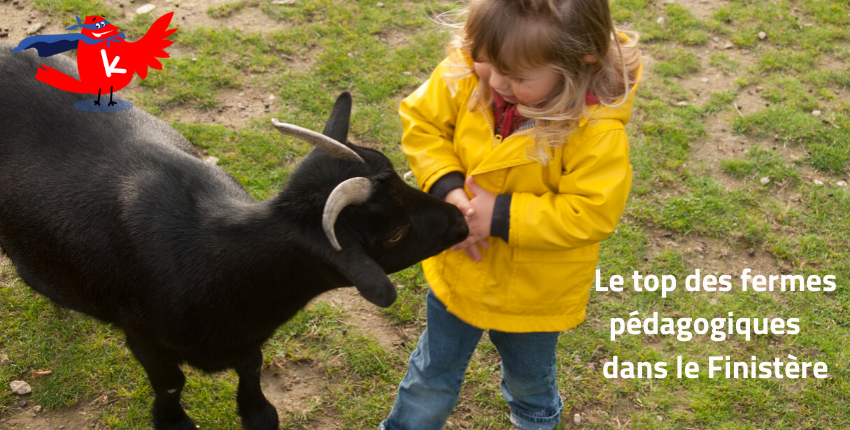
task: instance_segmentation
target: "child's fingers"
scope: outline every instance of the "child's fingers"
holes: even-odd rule
[[[465,249],[466,252],[472,260],[476,262],[480,262],[482,261],[482,257],[481,252],[480,252],[475,244],[472,244],[472,245],[466,248]]]
[[[468,176],[470,177],[467,177],[465,183],[471,194],[475,197],[485,190],[477,184],[472,176]]]
[[[490,245],[488,241],[486,240],[481,240],[476,243],[484,249],[489,249]]]

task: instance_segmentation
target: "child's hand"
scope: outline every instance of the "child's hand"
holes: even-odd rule
[[[449,200],[449,195],[446,196],[446,201],[453,203],[464,213],[470,232],[466,240],[454,246],[452,250],[464,249],[471,259],[477,262],[483,260],[478,245],[485,249],[489,248],[489,243],[486,239],[490,234],[493,210],[496,196],[477,185],[471,176],[466,179],[466,185],[474,197],[469,201],[462,189],[452,190],[462,193],[462,200],[456,195],[451,197],[463,204],[458,204],[453,201]]]

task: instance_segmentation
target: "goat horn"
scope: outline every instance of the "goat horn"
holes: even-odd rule
[[[290,124],[281,123],[272,117],[272,122],[279,132],[286,135],[295,137],[309,143],[323,152],[336,158],[354,161],[365,162],[355,151],[341,143],[329,137],[311,130]]]
[[[367,200],[371,192],[372,186],[370,179],[362,177],[355,177],[346,180],[339,184],[330,194],[325,205],[323,215],[323,229],[332,246],[338,251],[342,249],[337,240],[334,229],[337,218],[340,212],[347,206],[353,204],[359,204]]]

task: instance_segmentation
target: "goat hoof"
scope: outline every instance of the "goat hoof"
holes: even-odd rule
[[[247,430],[277,430],[279,427],[278,415],[276,409],[267,400],[260,408],[244,414],[242,416],[242,425]]]
[[[153,411],[153,425],[155,430],[196,430],[197,428],[192,419],[181,409],[178,413],[172,414],[172,416],[167,417],[157,414],[156,410]]]
[[[197,428],[194,422],[187,416],[179,422],[173,423],[154,422],[154,430],[196,430]]]

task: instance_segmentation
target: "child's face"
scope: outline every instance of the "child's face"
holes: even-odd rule
[[[479,78],[488,83],[493,90],[497,92],[509,103],[519,103],[527,106],[531,106],[545,100],[557,90],[561,81],[561,75],[551,68],[543,67],[525,70],[519,76],[511,77],[500,74],[492,64],[486,61],[474,62],[474,69]]]

